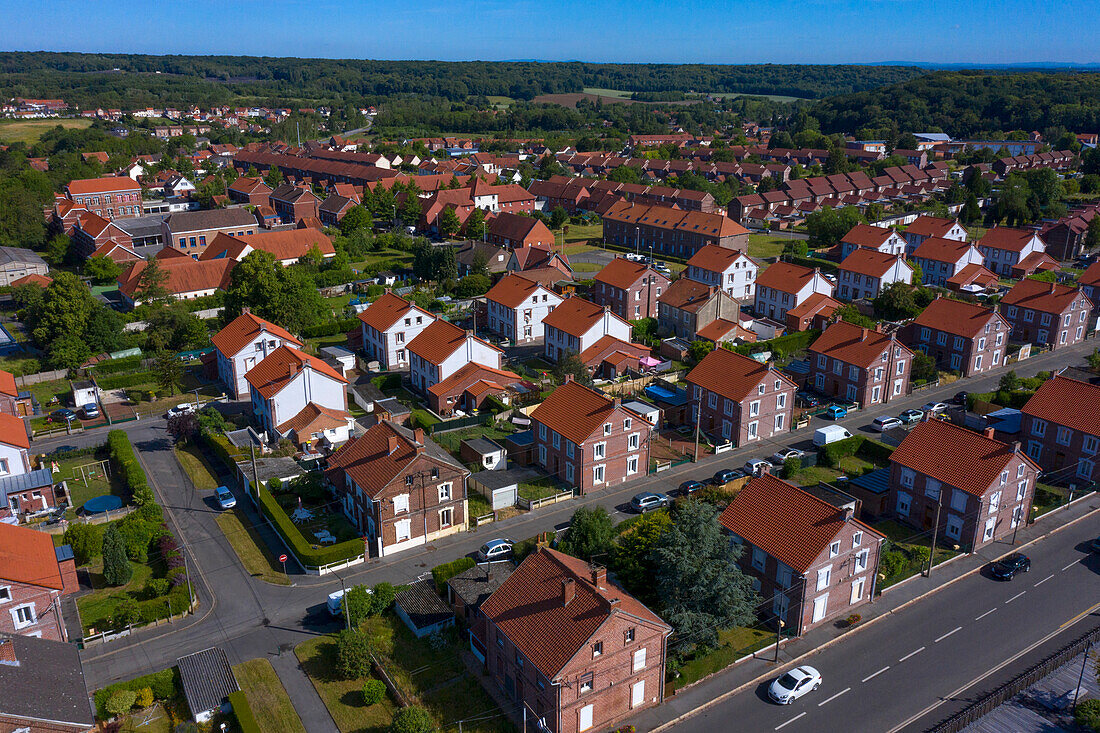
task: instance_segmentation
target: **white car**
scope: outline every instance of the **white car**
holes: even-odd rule
[[[817,689],[822,683],[821,674],[814,668],[806,665],[793,668],[778,678],[769,686],[768,693],[770,698],[779,704],[785,705],[793,702],[808,693]]]
[[[767,460],[761,459],[751,459],[746,462],[743,468],[744,471],[751,476],[759,476],[766,472],[771,468],[771,464]]]
[[[645,257],[643,255],[635,253],[626,253],[625,258],[631,261],[637,262],[644,261]]]
[[[881,416],[876,418],[872,421],[872,425],[878,432],[885,432],[892,429],[902,427],[904,423],[898,417],[892,416]]]
[[[804,452],[800,450],[791,448],[782,449],[774,453],[769,459],[774,465],[781,466],[789,459],[800,459],[805,456]]]
[[[195,412],[195,406],[191,403],[181,403],[168,410],[167,415],[169,418],[186,414],[191,414]]]
[[[931,414],[938,414],[946,411],[950,407],[946,404],[941,402],[929,402],[922,406],[922,410],[926,413]]]

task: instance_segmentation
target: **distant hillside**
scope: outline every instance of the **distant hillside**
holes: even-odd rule
[[[809,112],[819,120],[823,132],[852,132],[862,129],[886,129],[894,123],[900,131],[919,131],[939,128],[956,137],[972,136],[991,131],[1038,130],[1059,126],[1077,132],[1100,130],[1100,72],[1064,72],[989,73],[977,71],[938,71],[880,88],[830,97],[814,104]]]

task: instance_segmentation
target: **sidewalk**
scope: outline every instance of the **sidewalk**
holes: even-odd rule
[[[638,731],[655,731],[668,727],[702,707],[753,683],[763,676],[769,676],[804,656],[813,654],[836,642],[849,633],[859,633],[860,629],[899,610],[984,566],[994,559],[1039,539],[1057,529],[1100,509],[1100,494],[1093,493],[1076,501],[1070,506],[1048,513],[1031,525],[1019,531],[1015,548],[1006,541],[999,541],[972,555],[963,555],[935,567],[930,577],[917,576],[887,589],[871,603],[861,607],[862,622],[853,630],[839,629],[831,623],[812,630],[802,637],[786,640],[780,645],[779,664],[774,663],[774,645],[757,652],[750,657],[670,696],[667,692],[664,704],[646,710],[625,722],[635,725]]]
[[[308,733],[338,733],[338,729],[311,681],[301,669],[297,657],[291,649],[276,655],[270,655],[269,659],[305,728]]]

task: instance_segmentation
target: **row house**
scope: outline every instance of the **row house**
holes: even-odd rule
[[[553,391],[531,414],[536,463],[550,474],[577,488],[582,495],[596,489],[620,484],[646,475],[649,467],[650,439],[654,426],[644,417],[623,406],[618,398],[613,399],[594,389],[580,384],[567,375],[565,384]]]
[[[1052,378],[1044,382],[1023,407],[1020,434],[1026,445],[1026,454],[1046,472],[1052,472],[1050,479],[1059,484],[1084,484],[1100,479],[1100,394],[1100,386],[1056,374]]]
[[[901,255],[888,253],[875,249],[861,247],[851,252],[840,264],[838,274],[837,295],[844,300],[872,299],[878,296],[882,290],[895,283],[911,284],[913,270]]]
[[[492,279],[508,272],[508,262],[512,255],[510,250],[483,242],[471,240],[465,240],[454,245],[455,258],[460,278],[477,272],[482,265]]]
[[[226,259],[199,261],[167,247],[155,255],[165,276],[164,287],[169,297],[178,300],[188,300],[208,296],[229,287],[231,270],[237,264],[234,260]],[[142,275],[148,263],[146,259],[137,259],[118,277],[119,289],[123,304],[131,310],[145,302],[142,280]]]
[[[1029,517],[1039,466],[1021,450],[1019,443],[1009,445],[992,438],[993,428],[980,433],[940,420],[927,419],[912,429],[891,455],[887,504],[896,518],[921,530],[932,530],[938,518],[937,534],[949,543],[959,545],[973,552],[1014,532]]]
[[[735,322],[740,320],[740,306],[738,302],[718,288],[685,278],[680,278],[672,284],[658,300],[658,327],[662,334],[670,334],[693,341],[701,329],[719,319],[724,319]]]
[[[359,314],[362,346],[367,359],[378,361],[383,371],[390,371],[407,368],[409,363],[408,344],[436,320],[436,316],[394,293],[387,291]]]
[[[344,514],[366,541],[368,552],[375,557],[385,557],[464,530],[468,524],[467,483],[469,471],[418,429],[412,431],[383,419],[360,436],[351,440],[329,457],[325,477],[334,486]]]
[[[485,294],[489,330],[516,344],[542,339],[544,335],[543,319],[562,303],[563,298],[555,292],[516,273],[509,273]]]
[[[321,201],[312,191],[305,187],[285,183],[272,190],[269,196],[269,204],[276,212],[282,222],[287,223],[295,223],[309,217],[317,218]]]
[[[948,289],[961,293],[978,294],[985,292],[992,292],[999,284],[999,278],[993,273],[980,264],[971,264],[965,266],[954,275],[946,280],[945,284]]]
[[[627,592],[608,580],[607,570],[549,548],[539,547],[483,602],[471,630],[471,643],[485,664],[485,672],[508,700],[515,703],[514,719],[546,733],[580,733],[613,729],[626,718],[664,701],[664,675],[670,626]]]
[[[1079,208],[1075,208],[1059,220],[1045,224],[1039,233],[1046,244],[1048,253],[1058,260],[1067,261],[1076,259],[1083,254],[1086,247],[1088,229],[1091,221],[1100,211],[1100,204],[1095,203]]]
[[[140,185],[128,176],[112,176],[93,179],[78,179],[70,181],[64,188],[65,196],[75,204],[82,206],[90,212],[109,220],[142,216],[142,201]]]
[[[322,261],[335,257],[335,249],[331,238],[319,229],[311,227],[300,227],[295,229],[285,229],[234,236],[218,233],[199,256],[199,261],[226,258],[239,263],[252,252],[258,250],[270,253],[283,267],[294,264],[311,253],[319,255]]]
[[[546,285],[552,285],[560,280],[574,281],[574,273],[567,256],[545,246],[524,245],[515,248],[510,251],[504,250],[507,255],[504,271],[520,273],[529,279],[536,280]]]
[[[1012,277],[1013,268],[1030,255],[1045,252],[1045,243],[1035,231],[1002,227],[993,227],[978,241],[977,246],[983,257],[983,265],[992,272],[1005,277]]]
[[[589,198],[590,193],[584,181],[563,177],[556,176],[549,180],[533,180],[527,190],[535,197],[535,206],[537,210],[548,212],[560,207],[570,214],[578,214],[582,209],[582,205]]]
[[[891,228],[878,227],[865,224],[858,224],[842,237],[840,243],[840,257],[842,261],[858,249],[864,248],[874,250],[887,255],[900,256],[905,255],[906,245],[905,241],[898,232]]]
[[[596,274],[590,294],[591,300],[598,305],[610,307],[612,311],[622,318],[628,320],[657,317],[657,302],[669,287],[670,279],[647,264],[629,260],[623,257],[616,257]]]
[[[956,276],[969,266],[981,266],[984,261],[983,255],[974,245],[962,240],[928,236],[911,253],[912,260],[921,268],[922,284],[941,287],[945,287],[948,280]]]
[[[699,429],[721,442],[732,442],[736,447],[759,440],[786,435],[792,428],[792,413],[796,384],[773,366],[719,347],[708,354],[686,377],[692,408],[692,416]]]
[[[215,350],[216,367],[219,380],[227,389],[228,394],[234,399],[244,399],[250,397],[250,389],[245,376],[250,370],[281,346],[288,345],[301,349],[303,345],[300,340],[281,327],[249,312],[246,307],[243,313],[218,332],[211,340]]]
[[[884,404],[907,394],[913,353],[897,339],[896,335],[888,335],[843,321],[838,321],[828,326],[809,348],[809,383],[817,392],[832,397],[860,403],[864,407],[873,404]]]
[[[510,213],[502,213],[494,217],[489,223],[486,236],[487,242],[503,247],[515,249],[522,247],[532,247],[551,251],[555,243],[555,236],[542,221],[533,217]]]
[[[133,243],[131,235],[113,221],[92,213],[84,213],[72,229],[70,234],[73,250],[85,259],[89,258],[106,245],[110,243],[132,251]],[[135,252],[133,259],[139,259]]]
[[[166,245],[197,259],[219,233],[231,236],[242,236],[254,234],[257,228],[257,221],[254,215],[245,208],[220,209],[187,211],[172,213],[165,217],[162,223],[163,240]]]
[[[938,297],[901,331],[901,339],[908,346],[933,358],[939,370],[958,372],[965,378],[1000,366],[1007,347],[1006,341],[1011,328],[1007,320],[998,312],[979,304]]]
[[[835,289],[833,283],[824,277],[818,268],[811,268],[784,262],[776,262],[757,276],[754,311],[757,316],[784,322],[788,311],[798,306],[815,294],[832,297]]]
[[[753,588],[760,596],[771,601],[762,612],[781,621],[792,634],[798,636],[838,618],[847,617],[874,598],[880,555],[886,537],[855,518],[856,502],[834,504],[817,495],[766,473],[751,479],[730,502],[719,518],[720,524],[741,551],[737,563],[742,573],[751,580]]]
[[[708,245],[697,251],[687,262],[685,277],[708,286],[712,286],[724,292],[731,297],[738,300],[752,299],[755,293],[756,278],[759,267],[756,262],[743,252],[712,245]]]
[[[1090,322],[1090,326],[1096,327],[1096,318],[1100,313],[1100,259],[1088,267],[1080,276],[1078,280],[1079,287],[1084,295],[1089,298],[1092,305],[1092,312]]]
[[[1086,337],[1093,303],[1081,290],[1064,285],[1027,279],[1018,282],[1001,300],[1001,311],[1011,326],[1011,339],[1056,349],[1081,342]]]
[[[413,388],[426,395],[431,387],[447,379],[462,366],[471,362],[497,369],[501,368],[502,351],[467,331],[442,319],[436,319],[408,343],[410,362],[410,378]]]
[[[957,220],[921,215],[906,227],[902,234],[906,243],[906,253],[911,256],[928,238],[936,238],[964,242],[968,239],[968,232]]]
[[[327,363],[292,346],[285,344],[275,349],[244,375],[249,386],[251,407],[256,420],[273,443],[285,438],[290,439],[308,451],[311,444],[333,445],[345,442],[350,436],[353,419],[347,411],[347,380]],[[330,421],[335,419],[338,424],[328,428],[320,438],[315,438],[303,428],[322,414]]]
[[[606,306],[601,306],[576,296],[567,298],[543,319],[544,335],[544,354],[549,361],[556,362],[568,353],[579,354],[594,346],[602,338],[609,336],[628,343],[633,329],[628,322],[614,313]]]
[[[80,590],[72,548],[66,544],[55,548],[50,534],[28,528],[0,522],[0,601],[7,613],[0,613],[0,632],[41,638],[61,642],[69,641],[61,607],[62,597]]]
[[[746,252],[748,244],[748,230],[731,219],[720,214],[632,204],[627,202],[620,202],[603,214],[604,241],[615,245],[663,255],[672,255],[687,259],[709,244]]]
[[[328,195],[318,207],[318,217],[322,224],[326,226],[338,226],[346,214],[358,204],[356,200],[339,194],[334,193]]]

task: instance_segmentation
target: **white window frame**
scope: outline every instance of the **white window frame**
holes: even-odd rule
[[[816,590],[818,591],[827,590],[831,581],[831,575],[832,565],[818,569],[817,574]]]
[[[646,647],[643,646],[633,652],[632,659],[632,673],[636,673],[645,668],[646,664]]]

